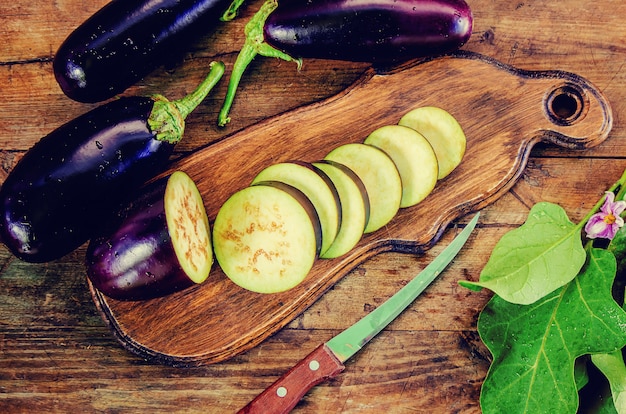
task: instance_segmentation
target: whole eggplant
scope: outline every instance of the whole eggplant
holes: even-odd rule
[[[436,55],[456,50],[467,42],[472,32],[473,20],[470,6],[463,0],[292,0],[283,2],[267,19],[264,28],[265,41],[272,46],[294,57],[332,59],[371,62],[396,62],[413,58]]]
[[[210,73],[196,90],[181,100],[171,102],[159,95],[152,97],[124,97],[100,106],[57,128],[34,145],[14,167],[0,189],[0,240],[20,259],[30,262],[45,262],[59,258],[77,248],[89,239],[112,212],[128,197],[148,180],[164,169],[176,144],[183,135],[184,119],[205,97],[225,72],[223,62],[214,62]]]
[[[470,8],[464,0],[288,0],[282,3],[276,0],[266,0],[245,27],[246,40],[233,67],[226,96],[218,120],[218,125],[225,126],[230,120],[228,115],[241,79],[246,68],[257,55],[297,62],[299,68],[303,58],[311,58],[369,62],[376,64],[388,64],[401,62],[409,59],[434,56],[451,52],[461,47],[469,40],[473,26],[473,16]]]
[[[105,295],[118,300],[143,300],[164,296],[202,282],[208,277],[213,263],[213,254],[208,220],[201,196],[191,178],[181,170],[154,181],[139,190],[109,221],[105,229],[91,240],[88,246],[85,259],[87,275],[93,286]]]
[[[54,57],[53,66],[55,77],[63,92],[71,99],[82,102],[99,102],[119,94],[157,68],[182,55],[200,36],[216,26],[220,17],[228,7],[230,0],[113,0],[75,29],[63,42]]]

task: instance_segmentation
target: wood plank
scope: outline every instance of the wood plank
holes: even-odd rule
[[[498,237],[522,223],[531,204],[543,200],[561,203],[573,220],[580,220],[606,187],[617,179],[626,165],[625,115],[626,105],[625,1],[614,0],[550,2],[538,1],[468,0],[475,17],[474,33],[466,48],[526,70],[564,69],[588,78],[611,102],[616,121],[608,139],[595,148],[577,152],[550,145],[535,145],[527,166],[514,188],[482,212],[481,225],[471,242],[471,254],[463,255],[422,298],[351,362],[339,378],[312,391],[294,412],[408,413],[479,413],[478,392],[489,359],[475,333],[476,312],[488,298],[488,292],[468,294],[457,289],[456,282],[461,276],[476,279]],[[300,316],[258,346],[227,361],[205,367],[180,369],[150,363],[123,349],[104,324],[90,298],[83,272],[84,247],[64,258],[46,265],[21,264],[0,246],[0,409],[7,412],[200,412],[231,413],[249,401],[309,351],[370,310],[423,267],[429,258],[385,252],[359,265]],[[66,100],[53,82],[50,60],[64,35],[107,1],[59,0],[47,3],[17,0],[0,4],[0,169],[0,182],[25,150],[48,131],[91,107]],[[357,79],[368,65],[308,60],[300,73],[284,62],[259,58],[252,65],[233,109],[233,124],[221,131],[214,126],[224,85],[191,117],[187,140],[178,148],[181,155],[273,115],[334,95]],[[224,59],[229,70],[241,42],[242,25],[263,0],[254,0],[245,4],[242,18],[223,26],[197,43],[179,66],[160,69],[128,92],[133,93],[160,91],[176,96],[192,87],[202,75],[202,70],[212,58]],[[464,88],[474,87],[467,79]]]
[[[232,412],[244,405],[318,344],[361,317],[391,294],[431,260],[452,235],[446,232],[443,241],[421,258],[394,252],[377,256],[347,275],[309,309],[285,328],[251,350],[222,363],[196,368],[173,368],[147,362],[122,349],[99,318],[86,290],[84,278],[79,275],[80,253],[45,266],[22,263],[9,257],[5,250],[1,256],[4,270],[0,285],[0,388],[0,405],[18,412],[35,409],[63,412],[78,408],[88,412],[103,409],[148,409],[157,412],[184,409],[190,412]],[[582,218],[587,209],[575,187],[587,177],[589,188],[602,188],[620,174],[625,161],[607,163],[606,159],[585,160],[583,169],[579,159],[545,158],[531,164],[511,192],[483,210],[481,225],[467,249],[423,296],[351,361],[338,378],[313,390],[294,411],[302,413],[327,412],[378,412],[385,408],[390,411],[479,413],[477,394],[491,358],[475,333],[476,315],[489,298],[489,292],[471,293],[455,285],[461,277],[476,280],[498,238],[522,223],[531,205],[537,200],[560,202],[573,220]],[[593,175],[598,168],[608,168],[605,176]]]

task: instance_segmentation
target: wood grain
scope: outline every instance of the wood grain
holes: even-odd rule
[[[287,292],[266,295],[250,292],[233,285],[216,265],[207,282],[174,296],[141,302],[121,302],[110,299],[94,290],[94,298],[104,318],[127,349],[158,362],[177,365],[193,365],[223,361],[254,346],[286,325],[314,302],[347,273],[373,256],[385,251],[419,254],[432,246],[452,221],[493,202],[513,185],[523,170],[533,144],[543,141],[570,148],[583,149],[597,145],[605,140],[612,127],[612,111],[604,96],[592,85],[578,75],[562,72],[524,72],[474,53],[460,53],[452,56],[409,64],[381,73],[370,71],[349,88],[334,97],[272,118],[241,131],[176,162],[172,168],[184,170],[197,182],[211,221],[229,196],[249,184],[257,173],[273,163],[292,160],[313,161],[323,158],[330,149],[347,142],[362,142],[368,133],[381,126],[397,123],[401,116],[415,107],[432,105],[444,108],[457,118],[467,136],[467,150],[461,165],[449,176],[439,182],[434,192],[422,203],[403,210],[383,229],[365,236],[351,252],[337,259],[317,261],[303,283]],[[569,104],[565,113],[555,104],[560,98]],[[470,90],[462,87],[468,80],[474,85]],[[189,339],[180,342],[179,334]]]
[[[474,33],[465,48],[524,70],[562,70],[582,75],[596,86],[612,105],[614,124],[607,140],[591,149],[574,150],[543,142],[533,146],[526,165],[512,188],[481,211],[480,227],[449,269],[406,311],[346,365],[345,371],[332,381],[314,388],[292,411],[299,414],[336,413],[479,413],[479,390],[488,369],[490,356],[476,333],[476,316],[490,297],[489,292],[471,292],[458,286],[458,279],[477,279],[499,237],[523,223],[531,206],[540,200],[560,203],[576,223],[626,168],[626,49],[625,2],[621,0],[559,0],[468,0],[474,14]],[[154,363],[124,349],[103,321],[92,300],[84,273],[84,247],[52,263],[37,265],[19,262],[0,245],[0,411],[10,413],[117,413],[235,413],[314,348],[369,312],[413,277],[453,238],[454,223],[424,255],[387,252],[375,255],[354,268],[293,321],[251,349],[222,362],[184,369]],[[54,82],[50,60],[67,33],[109,0],[39,2],[14,0],[0,4],[0,182],[28,148],[46,133],[92,107],[67,100]],[[176,155],[184,155],[278,114],[331,97],[351,85],[369,68],[367,64],[309,59],[298,72],[292,64],[258,57],[247,71],[231,114],[234,121],[224,130],[215,126],[225,87],[224,81],[188,120],[187,134]],[[240,18],[228,24],[219,24],[195,45],[177,66],[160,68],[128,91],[127,95],[161,92],[174,99],[191,90],[204,75],[210,60],[223,59],[229,71],[242,42],[242,27],[263,0],[245,1]],[[580,413],[590,412],[588,400],[582,399]],[[461,91],[474,89],[473,80],[462,83]],[[435,85],[437,93],[454,93]],[[189,338],[170,333],[181,342]],[[464,107],[458,107],[456,113],[469,113]],[[499,78],[481,80],[498,84]],[[377,120],[377,116],[368,121],[367,128]]]

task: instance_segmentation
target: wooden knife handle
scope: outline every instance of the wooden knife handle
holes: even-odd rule
[[[253,413],[273,414],[290,412],[307,392],[316,385],[339,374],[344,368],[342,362],[337,358],[326,344],[322,344],[304,358],[246,406],[237,413]]]

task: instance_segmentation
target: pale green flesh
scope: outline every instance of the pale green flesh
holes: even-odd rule
[[[449,113],[441,108],[433,107],[420,107],[409,112],[400,119],[399,125],[409,127],[417,131],[421,134],[429,141],[433,148],[437,157],[439,168],[438,179],[443,179],[453,171],[460,163],[465,153],[466,147],[466,137],[458,121]]]
[[[432,146],[422,135],[413,129],[398,125],[389,125],[376,129],[365,139],[364,143],[381,149],[393,160],[400,174],[402,183],[402,197],[400,205],[401,208],[409,207],[417,204],[427,197],[433,190],[438,180],[438,161]]]
[[[327,345],[339,360],[344,362],[356,353],[392,321],[418,297],[447,266],[455,257],[468,239],[478,220],[480,214],[476,214],[461,233],[418,275],[400,290],[376,309],[353,325],[328,341]]]
[[[216,216],[213,228],[213,242],[216,259],[224,272],[234,283],[245,289],[260,293],[275,293],[290,289],[302,282],[312,267],[317,255],[317,235],[309,214],[304,206],[295,198],[285,191],[267,185],[256,185],[238,191],[225,202]]]
[[[317,162],[312,164],[326,173],[335,184],[339,195],[342,212],[342,219],[337,236],[331,246],[319,257],[326,258],[335,258],[343,255],[350,251],[360,240],[363,234],[368,217],[366,205],[367,201],[357,183],[339,167],[325,162]]]
[[[195,184],[189,176],[181,171],[176,171],[169,177],[164,197],[165,212],[168,230],[178,261],[186,275],[195,283],[202,283],[208,278],[213,261],[213,254],[209,224],[202,198]]]
[[[279,163],[270,166],[262,170],[253,180],[252,184],[267,181],[278,181],[292,186],[303,192],[313,204],[318,214],[322,228],[322,243],[320,254],[323,255],[336,238],[341,220],[341,208],[338,204],[338,197],[336,193],[322,177],[312,169],[306,166],[295,163]]]
[[[340,146],[331,151],[325,158],[345,165],[357,174],[361,179],[366,188],[370,203],[370,215],[364,233],[370,233],[381,228],[391,221],[399,210],[402,194],[402,185],[399,173],[391,158],[377,148],[364,144],[353,143]]]

